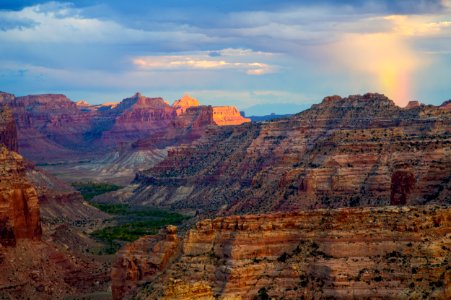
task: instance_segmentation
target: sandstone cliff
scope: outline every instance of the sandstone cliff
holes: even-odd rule
[[[393,299],[408,298],[446,299],[451,296],[449,259],[451,226],[451,209],[447,207],[426,206],[420,207],[350,208],[306,212],[235,216],[200,221],[180,242],[173,234],[174,229],[156,236],[144,237],[121,250],[116,264],[113,269],[113,299],[129,298],[138,299],[256,299],[259,295],[287,299],[347,299],[351,298],[366,299]],[[182,248],[181,253],[176,251],[177,246]]]
[[[9,106],[12,110],[17,124],[18,136],[19,152],[25,155],[25,157],[36,162],[48,162],[52,160],[57,160],[78,155],[80,150],[84,149],[83,137],[83,133],[88,130],[90,126],[90,114],[79,110],[74,102],[70,101],[66,96],[55,94],[45,94],[20,97],[10,97],[1,99],[1,102]]]
[[[112,269],[113,291],[113,297],[116,299],[122,299],[128,293],[132,291],[142,281],[152,279],[161,273],[168,265],[171,261],[180,251],[180,240],[177,234],[176,226],[169,226],[160,231],[159,235],[143,237],[136,241],[125,246],[117,254],[118,258]]]
[[[423,105],[407,109],[399,108],[385,96],[377,94],[367,94],[342,98],[338,96],[326,97],[321,104],[314,105],[308,110],[289,118],[260,123],[245,124],[230,128],[208,128],[208,134],[191,145],[169,149],[168,158],[149,170],[138,173],[135,182],[141,185],[130,199],[131,203],[143,203],[176,209],[186,209],[222,212],[226,214],[351,206],[378,206],[400,204],[450,203],[451,145],[451,113],[441,107]]]
[[[250,119],[242,117],[240,113],[236,107],[228,106],[220,106],[218,107],[213,107],[213,119],[215,123],[216,124],[220,126],[233,125],[240,125],[246,122],[250,122]]]
[[[107,215],[84,203],[79,193],[61,183],[31,166],[17,153],[9,150],[0,143],[0,274],[0,299],[59,299],[71,294],[78,294],[106,290],[109,280],[109,267],[99,262],[95,262],[91,256],[85,254],[86,243],[81,243],[81,239],[90,240],[87,236],[75,227],[105,219]],[[69,241],[76,238],[76,242]]]
[[[41,236],[41,229],[38,196],[36,190],[25,178],[25,164],[23,158],[15,152],[17,135],[14,124],[14,120],[11,113],[8,109],[2,108],[0,111],[0,210],[0,245],[7,246],[15,246],[18,239],[28,239],[39,240]]]
[[[22,157],[18,154],[9,150],[0,143],[0,239],[0,245],[7,246],[15,246],[18,239],[29,239],[38,240],[41,236],[41,229],[38,196],[36,190],[25,178],[25,172],[24,163]]]
[[[193,98],[188,95],[184,95],[181,99],[175,101],[172,106],[176,109],[176,116],[184,114],[187,108],[192,107],[196,107],[200,105],[199,101],[197,99]]]
[[[214,107],[202,105],[197,100],[186,95],[171,105],[162,98],[149,98],[138,93],[117,103],[107,103],[100,105],[90,105],[85,101],[73,102],[64,95],[52,94],[35,95],[20,97],[0,92],[0,105],[9,105],[17,122],[19,152],[27,158],[52,172],[62,174],[80,174],[92,180],[97,172],[110,172],[114,182],[129,183],[136,172],[151,167],[165,156],[165,147],[194,142],[203,135],[206,127],[211,126],[235,125],[251,121],[241,117],[234,107]],[[114,170],[117,163],[121,164],[120,170]],[[145,152],[146,159],[141,159]],[[7,135],[1,138],[8,139]]]

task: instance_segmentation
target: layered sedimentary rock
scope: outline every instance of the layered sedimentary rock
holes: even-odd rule
[[[410,298],[444,299],[451,296],[449,257],[451,246],[451,209],[447,207],[430,206],[416,207],[391,207],[380,208],[348,208],[305,212],[234,216],[200,221],[179,243],[182,249],[181,253],[175,251],[177,239],[164,232],[157,236],[144,237],[120,251],[118,261],[113,270],[113,284],[114,298],[153,299],[254,299],[259,295],[286,299],[359,298],[380,298],[389,299]],[[127,293],[122,292],[136,286]]]
[[[220,210],[226,214],[351,206],[366,206],[400,204],[450,203],[451,145],[451,113],[441,107],[423,105],[404,109],[398,107],[390,100],[381,94],[366,94],[342,98],[338,96],[326,97],[321,104],[314,105],[308,110],[289,118],[254,124],[246,124],[230,128],[210,128],[207,135],[191,145],[170,149],[166,159],[151,169],[138,173],[134,183],[141,184],[129,201],[170,208],[215,211]]]
[[[18,126],[18,138],[19,150],[26,158],[49,168],[52,172],[77,174],[76,166],[72,165],[88,162],[83,168],[87,176],[100,170],[105,172],[115,169],[111,157],[120,162],[127,169],[118,171],[116,182],[127,183],[132,179],[135,172],[149,168],[161,160],[161,155],[166,153],[165,147],[191,142],[203,135],[206,127],[241,124],[251,120],[241,117],[234,107],[215,107],[200,105],[197,100],[186,95],[171,105],[162,98],[149,98],[138,93],[117,103],[107,103],[100,105],[90,105],[85,101],[73,102],[63,95],[48,94],[20,97],[0,92],[0,104],[8,105],[12,110]],[[134,159],[144,154],[149,158],[141,161],[141,166],[137,167]],[[132,162],[129,166],[124,165],[125,162]],[[96,176],[90,176],[91,181]],[[116,158],[117,153],[121,156]]]
[[[25,176],[25,164],[23,158],[15,152],[16,148],[16,132],[11,112],[4,108],[0,110],[0,211],[0,245],[7,246],[15,246],[18,239],[26,239],[39,240],[41,236],[41,229],[38,196],[36,190],[27,180]]]
[[[113,267],[112,273],[113,291],[113,297],[116,299],[121,299],[135,288],[143,280],[148,280],[160,274],[167,266],[171,261],[179,252],[180,244],[180,240],[177,234],[176,226],[169,226],[160,231],[159,235],[153,236],[145,236],[134,242],[125,246],[118,253],[118,259]]]
[[[122,142],[128,142],[135,141],[141,138],[149,137],[152,133],[163,130],[170,122],[174,117],[174,111],[170,105],[161,98],[149,98],[144,96],[137,92],[133,97],[124,99],[121,103],[109,110],[102,111],[102,114],[94,119],[93,134],[101,131],[101,137],[100,144],[109,145],[113,145]]]
[[[81,225],[89,221],[105,219],[107,215],[84,203],[80,194],[70,187],[36,168],[15,152],[17,135],[14,124],[14,120],[10,111],[3,109],[0,114],[0,241],[0,299],[58,299],[66,295],[105,290],[109,280],[109,267],[92,261],[92,257],[72,249],[74,243],[67,243],[71,236],[68,231],[77,231],[71,235],[77,238],[76,246],[82,248],[84,244],[80,242],[84,234],[72,228],[64,233],[64,239],[58,236],[61,226]]]
[[[0,244],[4,246],[15,246],[18,239],[26,239],[39,240],[41,236],[41,229],[38,196],[35,188],[26,180],[24,164],[22,157],[18,154],[9,150],[0,143],[0,239]]]
[[[217,107],[213,107],[213,119],[214,123],[220,126],[233,125],[239,125],[244,123],[245,122],[250,122],[250,119],[249,119],[242,117],[240,113],[236,107],[228,106],[221,106]]]
[[[42,221],[47,224],[55,224],[68,223],[66,224],[93,222],[100,222],[109,216],[96,208],[88,204],[83,198],[81,194],[70,185],[44,171],[37,168],[31,164],[27,164],[25,173],[28,180],[36,189],[40,205],[40,212]]]
[[[10,150],[17,152],[18,147],[17,146],[17,136],[16,125],[13,117],[12,112],[7,106],[2,106],[0,103],[0,143]]]
[[[187,108],[192,107],[196,107],[200,105],[199,101],[197,99],[193,98],[188,95],[184,95],[181,99],[175,101],[172,106],[176,109],[176,115],[183,115]]]
[[[45,94],[43,95],[37,95],[21,97],[3,97],[0,102],[9,106],[12,110],[17,124],[19,149],[27,158],[36,161],[56,160],[73,156],[83,149],[83,133],[90,128],[90,114],[78,109],[76,104],[63,95],[53,94]]]

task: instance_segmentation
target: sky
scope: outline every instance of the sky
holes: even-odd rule
[[[45,93],[63,93],[75,101],[83,99],[93,104],[122,100],[138,91],[149,97],[161,96],[170,102],[187,93],[204,104],[219,105],[235,105],[249,115],[294,113],[321,101],[325,96],[337,94],[343,96],[373,92],[383,93],[403,107],[411,100],[437,105],[451,98],[451,0],[381,0],[345,1],[311,0],[304,1],[282,0],[176,0],[130,1],[111,0],[51,1],[29,1],[0,0],[0,90],[18,95]]]

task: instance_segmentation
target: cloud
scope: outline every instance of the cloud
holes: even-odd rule
[[[192,32],[188,26],[182,24],[178,25],[174,24],[168,29],[154,30],[145,30],[130,28],[114,21],[110,20],[83,16],[83,10],[75,7],[69,3],[48,2],[49,3],[26,7],[18,11],[0,11],[0,22],[3,23],[3,20],[16,20],[16,22],[29,23],[34,26],[10,27],[0,33],[0,40],[13,43],[63,43],[71,45],[84,44],[131,44],[135,43],[148,45],[157,42],[171,44],[175,41],[188,43],[191,41],[205,42],[209,39],[205,34]]]
[[[182,55],[147,56],[134,58],[132,63],[142,69],[149,70],[178,70],[195,69],[199,70],[232,69],[242,71],[249,75],[260,75],[275,72],[277,68],[264,62],[256,62],[260,58],[267,59],[275,54],[261,52],[257,52],[247,49],[225,49],[218,51],[204,51]]]
[[[102,90],[112,89],[155,90],[185,89],[236,90],[286,90],[288,94],[267,98],[262,94],[242,98],[243,104],[254,99],[290,99],[296,92],[317,100],[330,93],[340,93],[344,95],[372,90],[385,93],[401,104],[426,88],[430,91],[436,86],[434,100],[449,96],[449,85],[434,77],[433,66],[441,66],[442,70],[450,69],[451,33],[451,1],[413,0],[394,1],[384,0],[379,1],[333,0],[279,1],[261,0],[212,2],[207,0],[191,1],[138,1],[132,5],[123,1],[113,0],[57,2],[35,1],[9,1],[0,12],[0,72],[4,78],[11,76],[3,90],[12,87],[32,92],[40,85],[55,91],[88,88]],[[424,70],[431,72],[430,76],[424,76]],[[21,74],[16,70],[30,70]]]

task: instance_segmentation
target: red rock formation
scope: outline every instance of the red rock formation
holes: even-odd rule
[[[174,226],[169,226],[161,230],[159,234],[154,236],[145,236],[132,243],[127,245],[118,252],[118,259],[112,269],[113,295],[113,299],[122,299],[143,280],[148,280],[154,278],[164,270],[178,252],[180,240],[177,235],[177,228]]]
[[[9,150],[17,152],[17,138],[16,127],[12,112],[7,106],[2,107],[0,103],[0,143],[6,146]]]
[[[78,152],[77,151],[83,144],[84,139],[83,134],[90,129],[90,114],[79,110],[76,104],[63,95],[50,94],[19,97],[12,97],[0,100],[12,109],[17,125],[18,133],[19,151],[29,159],[40,162],[47,162],[75,156]]]
[[[130,200],[135,203],[145,203],[170,208],[212,211],[219,210],[228,214],[332,207],[388,205],[392,203],[422,204],[427,203],[450,203],[449,175],[451,171],[450,151],[451,135],[451,115],[449,111],[433,106],[422,106],[410,109],[401,109],[383,95],[368,94],[342,98],[338,96],[326,97],[322,103],[290,118],[255,124],[246,124],[231,128],[209,128],[209,133],[194,144],[169,151],[166,159],[154,167],[137,175],[136,182],[141,185]]]
[[[109,111],[101,115],[103,119],[105,115],[111,118],[112,126],[103,131],[101,140],[102,144],[110,145],[122,142],[128,142],[151,136],[155,132],[163,130],[171,121],[174,117],[174,111],[170,105],[161,98],[150,98],[143,96],[137,92],[133,97],[125,99],[118,105]]]
[[[41,233],[41,229],[38,198],[35,188],[26,180],[24,162],[21,156],[14,151],[16,148],[16,132],[11,112],[4,108],[0,112],[0,198],[0,245],[14,246],[18,239],[31,239],[36,240],[40,239]]]
[[[118,148],[123,144],[129,144],[136,143],[141,149],[145,146],[149,150],[170,145],[176,145],[182,142],[190,142],[196,139],[201,135],[202,131],[191,132],[191,127],[198,128],[210,125],[226,125],[239,124],[250,121],[240,117],[235,108],[213,108],[206,106],[200,106],[197,100],[186,95],[171,106],[161,98],[148,98],[139,93],[118,103],[107,103],[103,105],[90,105],[85,101],[72,102],[65,95],[50,94],[16,97],[12,94],[0,93],[0,104],[7,104],[12,110],[18,126],[19,135],[19,150],[27,158],[38,163],[48,163],[66,161],[77,161],[91,159],[97,159]],[[184,134],[190,135],[185,139]]]
[[[251,299],[263,294],[284,299],[316,299],[383,298],[388,299],[411,298],[425,298],[444,299],[451,296],[447,279],[451,275],[448,264],[450,245],[447,235],[451,232],[451,208],[426,206],[422,207],[398,207],[321,210],[306,212],[237,216],[200,221],[194,229],[190,230],[182,242],[183,252],[173,261],[146,274],[139,270],[149,270],[149,263],[156,254],[156,265],[161,266],[162,253],[168,256],[178,256],[166,247],[147,247],[148,241],[165,241],[165,235],[144,238],[121,250],[114,272],[113,290],[138,286],[124,298],[145,299]],[[136,286],[136,275],[142,281]]]
[[[172,106],[176,109],[176,115],[178,116],[184,114],[187,108],[192,107],[196,107],[200,105],[199,101],[197,99],[193,98],[192,99],[189,95],[185,95],[180,99],[175,101]]]
[[[38,196],[35,189],[25,178],[25,172],[24,163],[22,157],[16,153],[8,150],[0,143],[0,226],[0,245],[14,246],[18,239],[29,239],[38,240],[41,236],[41,229]]]
[[[251,120],[247,118],[242,117],[240,113],[236,107],[230,106],[221,106],[217,107],[213,107],[213,119],[215,123],[216,124],[220,126],[235,125],[240,125],[244,123],[251,122]]]

